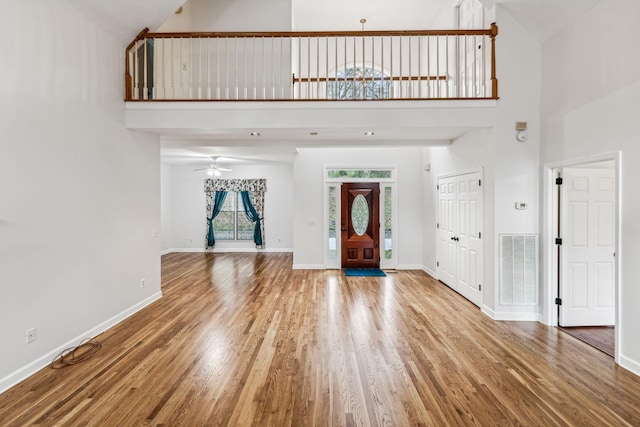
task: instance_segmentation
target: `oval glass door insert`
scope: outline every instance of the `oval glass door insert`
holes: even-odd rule
[[[360,236],[364,235],[368,227],[369,221],[369,209],[368,204],[366,198],[362,194],[358,194],[354,199],[352,204],[351,213],[351,217],[352,225],[356,234]]]

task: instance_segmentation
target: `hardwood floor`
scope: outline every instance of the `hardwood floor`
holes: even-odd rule
[[[98,337],[103,348],[86,362],[59,370],[45,369],[0,396],[0,424],[4,426],[45,425],[127,426],[193,426],[224,425],[297,426],[312,425],[360,426],[576,425],[640,425],[640,378],[615,365],[609,356],[555,329],[533,322],[494,322],[457,294],[420,271],[403,271],[384,277],[345,277],[341,271],[291,270],[291,254],[221,254],[183,253],[165,255],[162,260],[163,298]]]
[[[615,328],[612,326],[588,326],[586,327],[561,327],[560,330],[580,340],[605,353],[611,357],[615,357]]]

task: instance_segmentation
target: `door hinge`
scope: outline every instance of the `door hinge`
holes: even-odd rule
[[[437,261],[436,264],[437,267],[439,267],[439,261]]]
[[[481,291],[482,290],[482,286],[480,283],[478,286],[478,290]]]
[[[479,179],[479,186],[481,186],[481,179]]]
[[[478,238],[481,238],[481,232],[478,233]]]
[[[438,224],[437,222],[436,227],[439,228],[439,223]]]
[[[563,244],[562,239],[563,238],[556,238],[555,240],[555,244],[557,245],[561,245]]]
[[[555,298],[555,304],[558,305],[562,305],[562,299],[560,298]]]
[[[556,185],[562,185],[563,183],[563,178],[559,177],[558,179],[557,177],[555,181]]]
[[[436,187],[438,191],[440,187],[440,186],[438,184]]]

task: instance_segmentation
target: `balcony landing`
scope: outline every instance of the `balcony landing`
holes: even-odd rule
[[[476,100],[420,100],[346,101],[233,101],[208,102],[204,101],[125,102],[126,127],[132,129],[160,134],[165,143],[175,143],[231,145],[256,146],[268,144],[272,146],[413,146],[446,145],[473,129],[485,129],[495,126],[495,108],[497,101],[492,99]]]

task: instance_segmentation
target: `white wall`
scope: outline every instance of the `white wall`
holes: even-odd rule
[[[167,242],[163,251],[203,251],[205,244],[206,222],[206,196],[204,192],[204,180],[210,178],[205,171],[193,172],[194,166],[174,166],[162,165],[162,194],[171,201],[163,206],[162,214],[163,222],[167,228],[162,230],[162,240]],[[293,247],[292,223],[293,201],[293,169],[291,164],[273,164],[269,165],[232,165],[233,172],[224,172],[220,179],[255,179],[259,178],[267,180],[267,190],[265,194],[264,237],[266,251],[291,251]],[[217,240],[215,251],[235,251],[256,249],[253,241],[229,241]]]
[[[640,31],[636,21],[640,13],[640,3],[634,0],[604,0],[561,33],[545,42],[542,49],[542,116],[543,120],[541,157],[544,164],[568,161],[621,151],[621,182],[622,190],[620,231],[621,239],[619,294],[618,352],[621,365],[640,375],[640,338],[639,334],[640,314],[636,304],[640,299],[640,288],[637,284],[640,268],[637,261],[640,257],[640,229],[637,224],[640,213],[640,194],[632,189],[640,180],[640,172],[635,163],[640,157],[640,143],[636,126],[640,115],[640,58],[637,47]]]
[[[4,1],[0,21],[0,49],[3,53],[0,75],[0,273],[0,391],[47,365],[63,349],[98,333],[160,296],[159,240],[152,233],[160,228],[159,138],[130,131],[124,128],[123,93],[124,47],[64,1]],[[26,345],[25,333],[28,328],[37,328],[37,341]],[[140,287],[144,277],[147,286]]]
[[[294,162],[294,210],[293,221],[294,243],[294,268],[324,268],[324,250],[326,241],[323,224],[324,218],[324,167],[396,167],[398,180],[396,188],[398,201],[397,218],[398,230],[393,232],[397,239],[397,268],[422,269],[422,219],[421,188],[422,148],[366,148],[301,148]]]
[[[188,0],[182,7],[182,13],[173,15],[164,22],[157,31],[162,32],[176,32],[237,31],[243,32],[252,31],[291,31],[291,0],[271,0],[267,1],[259,0]]]
[[[520,319],[537,320],[539,316],[539,306],[500,306],[498,296],[499,248],[497,243],[499,234],[522,233],[539,233],[539,212],[540,86],[540,45],[507,13],[498,6],[486,14],[487,22],[496,21],[499,27],[499,35],[496,42],[496,67],[499,84],[499,100],[496,105],[495,125],[491,130],[471,132],[455,141],[450,147],[425,149],[425,163],[431,163],[432,171],[425,174],[425,249],[423,261],[427,271],[435,272],[437,240],[435,227],[438,211],[428,209],[437,202],[436,185],[438,176],[482,167],[484,175],[484,257],[483,310],[496,319]],[[527,122],[529,138],[524,144],[515,139],[515,124],[518,120]],[[516,201],[527,202],[528,210],[515,210]]]
[[[173,241],[171,229],[172,221],[171,211],[173,206],[172,195],[172,168],[168,165],[162,164],[161,167],[161,218],[161,229],[160,233],[161,249],[163,253],[167,252],[172,246]]]

